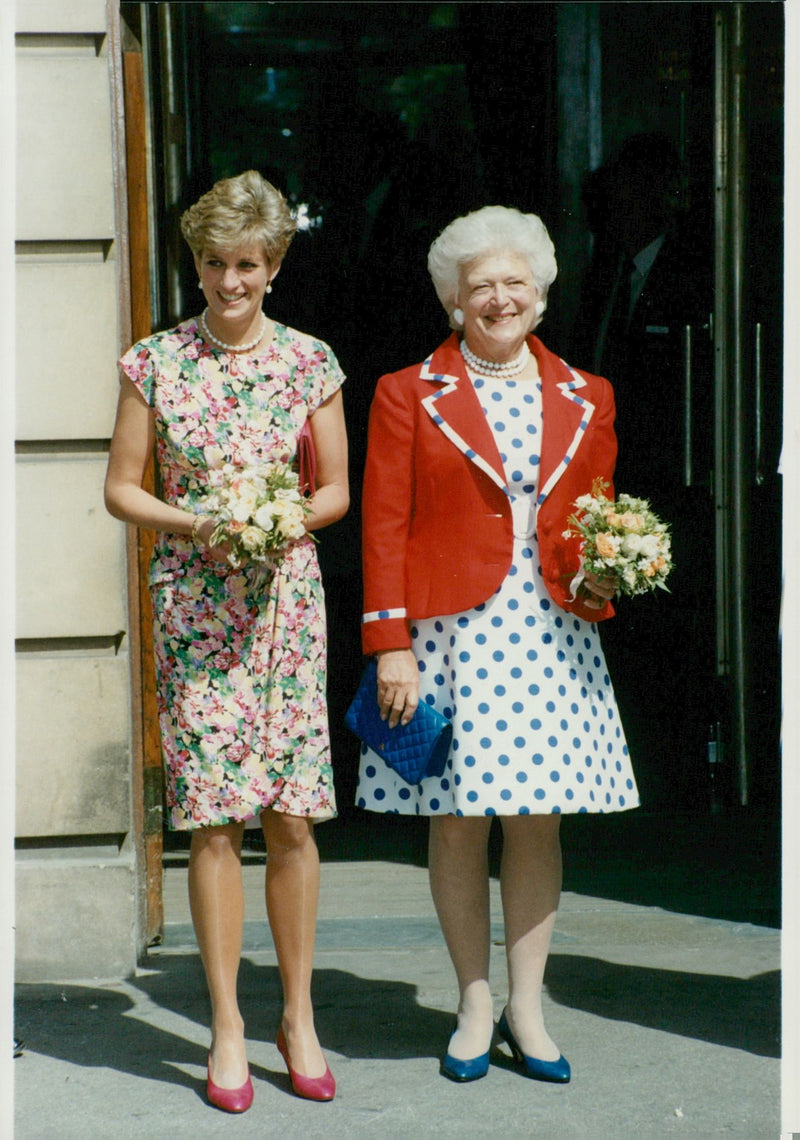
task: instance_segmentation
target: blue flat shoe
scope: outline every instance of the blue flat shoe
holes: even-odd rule
[[[468,1060],[463,1060],[453,1057],[447,1052],[440,1065],[440,1071],[442,1075],[453,1081],[462,1083],[476,1080],[485,1077],[489,1068],[489,1050],[484,1054]]]
[[[515,1061],[523,1066],[524,1074],[531,1079],[557,1083],[566,1083],[570,1081],[571,1075],[571,1069],[569,1063],[562,1054],[556,1061],[545,1061],[523,1054],[509,1027],[505,1010],[504,1010],[498,1023],[497,1030],[499,1035],[509,1046]]]

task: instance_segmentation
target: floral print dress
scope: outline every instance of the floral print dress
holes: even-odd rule
[[[148,577],[153,601],[159,720],[167,778],[168,824],[175,831],[252,819],[265,808],[322,820],[336,815],[326,705],[326,658],[324,598],[314,540],[308,535],[288,545],[272,571],[253,563],[237,570],[216,561],[188,536],[159,533]],[[328,345],[276,322],[270,346],[256,353],[230,354],[206,345],[194,319],[135,344],[121,360],[121,366],[154,411],[163,499],[185,510],[204,514],[204,499],[218,484],[223,464],[245,468],[277,461],[296,466],[298,438],[306,420],[345,380]]]

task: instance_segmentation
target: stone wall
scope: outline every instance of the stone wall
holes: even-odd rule
[[[124,977],[135,968],[139,935],[136,854],[132,831],[131,737],[124,528],[103,510],[103,481],[118,387],[116,364],[120,346],[120,222],[115,205],[121,143],[115,136],[114,41],[109,24],[117,15],[100,0],[16,0],[17,157],[16,178],[16,615],[17,731],[16,760],[16,954],[18,981]]]

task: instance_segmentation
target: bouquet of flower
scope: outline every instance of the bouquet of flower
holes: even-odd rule
[[[221,486],[208,497],[208,511],[217,518],[211,537],[212,544],[227,542],[232,549],[228,561],[237,568],[247,561],[269,563],[289,542],[303,537],[306,533],[304,521],[309,509],[300,491],[298,475],[285,464],[274,463],[244,470],[227,464],[221,469]]]
[[[572,584],[573,597],[586,570],[599,577],[617,576],[619,592],[628,595],[644,594],[656,588],[668,590],[665,581],[672,568],[671,543],[668,527],[652,512],[648,501],[621,494],[616,501],[609,500],[604,493],[609,484],[600,479],[594,479],[592,493],[581,496],[574,503],[577,513],[569,517],[569,527],[564,533],[564,537],[582,536],[582,569]]]

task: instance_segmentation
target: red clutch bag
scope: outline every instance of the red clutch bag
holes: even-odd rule
[[[312,495],[316,492],[316,457],[309,420],[307,418],[298,438],[298,453],[300,491]]]

